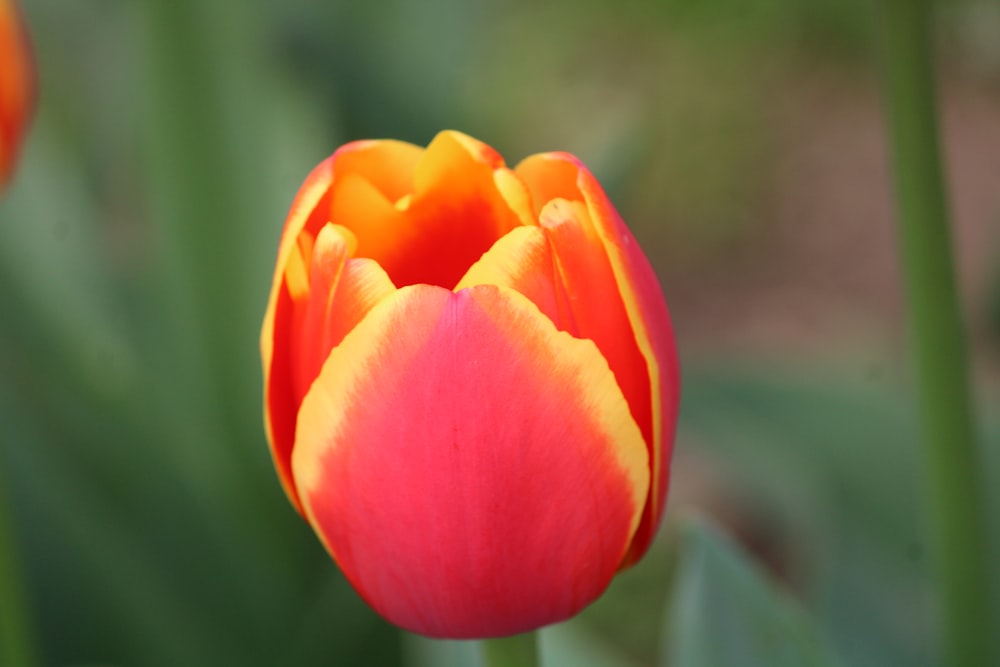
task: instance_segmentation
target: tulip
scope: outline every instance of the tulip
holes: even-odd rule
[[[34,69],[29,40],[18,8],[13,0],[0,0],[0,188],[9,181],[34,104],[35,94]]]
[[[565,152],[533,155],[511,170],[493,149],[458,132],[443,132],[425,149],[397,141],[361,141],[345,145],[311,172],[295,199],[283,230],[261,341],[265,383],[265,423],[274,463],[289,500],[304,516],[358,593],[385,618],[408,630],[434,637],[485,638],[526,632],[573,616],[603,593],[615,574],[639,560],[650,545],[664,509],[679,393],[678,364],[667,308],[653,270],[591,172]]]

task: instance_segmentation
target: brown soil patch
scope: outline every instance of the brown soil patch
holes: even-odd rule
[[[778,141],[764,222],[726,254],[684,269],[684,275],[663,277],[683,353],[688,357],[726,350],[739,355],[831,352],[859,342],[896,349],[904,334],[902,296],[897,273],[897,252],[886,141],[879,93],[875,84],[822,75],[808,78],[775,103]],[[959,279],[971,331],[978,341],[986,331],[988,296],[1000,256],[1000,93],[973,82],[952,79],[943,87],[941,120],[946,167],[950,182],[955,249],[959,258]]]

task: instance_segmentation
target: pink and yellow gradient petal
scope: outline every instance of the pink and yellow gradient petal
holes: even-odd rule
[[[505,636],[569,618],[600,595],[616,572],[642,516],[649,485],[649,461],[645,443],[611,371],[594,343],[559,331],[527,298],[509,288],[481,285],[454,292],[427,284],[403,288],[377,305],[331,353],[301,406],[292,470],[309,521],[360,594],[385,617],[403,627],[430,636],[461,638]]]

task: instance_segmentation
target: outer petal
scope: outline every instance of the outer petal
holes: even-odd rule
[[[520,227],[501,239],[469,269],[456,288],[493,284],[512,288],[529,298],[560,330],[594,341],[611,368],[646,442],[653,450],[654,432],[653,401],[648,364],[640,348],[613,269],[602,241],[590,221],[590,214],[582,203],[553,198],[540,212],[541,227]]]
[[[389,202],[395,202],[413,191],[413,182],[415,170],[424,152],[425,148],[404,142],[393,140],[357,141],[349,145],[350,150],[339,149],[335,155],[336,164],[335,169],[338,177],[348,174],[354,174],[370,182]]]
[[[455,289],[480,284],[492,284],[510,287],[526,296],[560,329],[577,337],[593,340],[611,368],[647,443],[653,443],[653,423],[649,374],[646,361],[639,347],[607,253],[590,220],[589,213],[582,203],[553,198],[540,213],[541,227],[524,227],[516,229],[500,240],[466,273]]]
[[[610,370],[593,343],[557,331],[522,295],[489,285],[454,292],[421,284],[403,289],[377,306],[333,351],[301,407],[292,467],[308,518],[359,593],[386,618],[410,630],[433,636],[463,638],[499,636],[525,631],[572,616],[603,592],[627,549],[649,490],[646,447]]]
[[[589,218],[588,212],[578,203],[554,198],[546,204],[540,213],[540,221],[552,248],[560,283],[566,294],[570,310],[580,336],[588,337],[596,343],[612,369],[646,441],[651,443],[653,435],[649,376],[645,361],[639,348],[606,251]]]
[[[669,480],[669,468],[680,393],[679,367],[670,319],[656,276],[634,238],[617,213],[593,175],[573,156],[563,153],[548,153],[529,157],[516,167],[515,172],[526,184],[539,211],[552,200],[561,198],[585,204],[594,231],[604,247],[639,349],[646,362],[651,390],[652,437],[649,450],[652,469],[652,486],[647,507],[631,548],[623,563],[624,568],[641,558],[654,537],[665,502]]]
[[[0,188],[4,185],[10,177],[35,101],[34,64],[30,46],[30,41],[17,4],[12,0],[0,0]]]
[[[284,488],[294,506],[302,511],[291,473],[291,454],[294,442],[296,417],[301,401],[330,351],[378,302],[393,292],[395,288],[382,269],[372,260],[349,258],[349,239],[331,223],[321,229],[309,252],[307,291],[295,299],[285,283],[278,304],[283,316],[277,318],[272,331],[277,345],[272,356],[273,363],[265,374],[265,418],[273,458]]]

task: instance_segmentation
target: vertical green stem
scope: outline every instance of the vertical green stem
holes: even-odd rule
[[[0,664],[15,667],[29,667],[37,663],[31,636],[27,607],[17,561],[17,552],[2,482],[0,477]]]
[[[482,643],[486,667],[537,667],[541,664],[538,655],[538,641],[536,632],[530,632],[509,637],[483,640]]]
[[[956,295],[946,197],[939,153],[930,39],[930,14],[926,0],[881,0],[885,94],[894,168],[904,281],[907,291],[925,450],[927,493],[938,582],[944,619],[946,663],[954,667],[974,667],[997,663],[990,660],[990,591],[984,495],[980,476],[962,325]]]
[[[240,0],[217,0],[208,4],[197,0],[147,0],[140,4],[147,83],[143,121],[147,142],[148,173],[154,223],[159,233],[165,280],[176,331],[167,332],[175,346],[188,345],[184,361],[190,365],[195,357],[200,387],[193,387],[191,393],[221,416],[223,432],[237,448],[225,452],[226,466],[243,462],[231,455],[246,450],[245,443],[260,437],[257,332],[266,291],[255,282],[248,261],[248,238],[261,222],[257,217],[259,181],[247,182],[248,164],[253,164],[247,147],[259,148],[259,128],[252,113],[241,113],[260,93],[246,94],[242,79],[255,70],[256,62],[246,60],[246,23],[251,22],[253,10]],[[207,458],[211,453],[200,450],[199,457]]]

